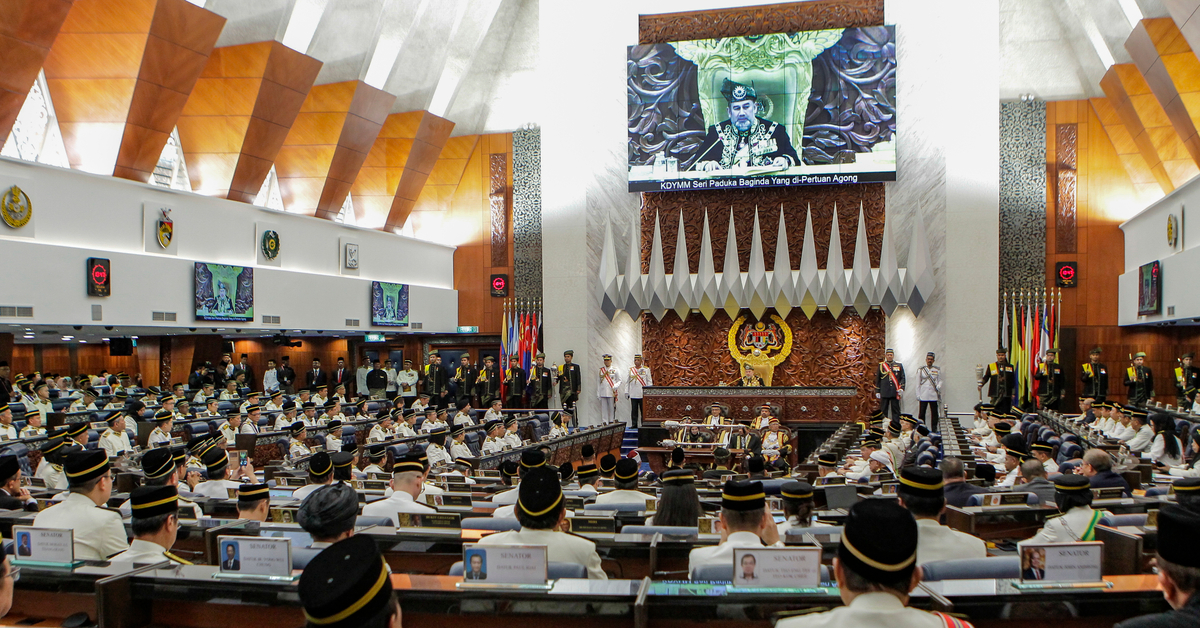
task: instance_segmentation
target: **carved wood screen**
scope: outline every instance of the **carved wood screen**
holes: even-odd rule
[[[883,229],[885,194],[883,184],[731,190],[712,192],[643,193],[642,226],[642,271],[647,272],[656,213],[660,215],[666,272],[673,272],[677,224],[682,209],[691,272],[697,272],[704,210],[708,210],[715,268],[722,269],[730,209],[733,208],[741,269],[747,271],[755,206],[759,209],[766,268],[773,271],[780,205],[784,206],[792,268],[799,268],[807,208],[811,206],[818,265],[825,267],[834,203],[837,207],[844,266],[852,266],[860,201],[864,211],[871,263],[878,266]],[[861,390],[854,403],[860,413],[875,408],[873,367],[882,357],[885,334],[884,315],[876,309],[864,319],[848,308],[836,322],[828,312],[819,312],[811,321],[796,309],[786,319],[794,334],[793,354],[775,371],[775,385],[856,386]],[[808,2],[711,11],[640,16],[640,44],[708,38],[883,24],[883,0],[821,0]],[[647,315],[642,323],[644,353],[658,384],[671,385],[713,385],[722,380],[731,382],[737,367],[726,346],[730,319],[721,311],[710,321],[695,313],[683,322],[671,311],[660,322]]]

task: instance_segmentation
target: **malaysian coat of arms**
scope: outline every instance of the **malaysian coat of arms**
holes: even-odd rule
[[[169,215],[171,210],[167,209],[161,209],[161,216],[156,225],[156,231],[157,241],[163,249],[168,248],[173,238],[174,231],[173,222]]]
[[[767,318],[757,321],[748,321],[745,316],[739,316],[730,327],[728,334],[728,347],[730,354],[739,365],[739,372],[747,365],[752,366],[757,374],[763,378],[765,385],[771,386],[774,368],[785,361],[791,352],[793,344],[793,335],[791,329],[779,315],[772,315]]]

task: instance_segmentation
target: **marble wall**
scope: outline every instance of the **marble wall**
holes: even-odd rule
[[[540,128],[525,128],[513,131],[513,212],[512,221],[514,256],[513,296],[522,300],[541,300],[543,296],[542,267],[542,213]]]
[[[1022,290],[1041,290],[1045,287],[1046,233],[1046,103],[1038,101],[1002,103],[1000,111],[1000,174],[999,235],[1001,243],[999,261],[999,289],[1010,294]]]

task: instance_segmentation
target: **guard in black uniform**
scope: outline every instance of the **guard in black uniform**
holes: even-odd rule
[[[549,399],[553,395],[554,377],[550,369],[544,367],[545,353],[537,353],[536,362],[530,373],[528,382],[530,387],[530,407],[537,409],[547,409]]]
[[[519,362],[518,358],[514,356],[509,358],[509,366],[505,373],[505,401],[504,406],[507,408],[520,408],[524,407],[524,392],[527,378],[525,370],[519,366]]]
[[[1058,349],[1051,348],[1046,351],[1046,357],[1035,375],[1035,379],[1039,382],[1038,402],[1041,409],[1058,411],[1065,384],[1061,365],[1057,361]]]
[[[996,361],[988,365],[979,387],[981,389],[984,384],[988,384],[988,394],[991,403],[998,414],[1006,414],[1011,410],[1013,393],[1016,387],[1016,375],[1015,368],[1007,362],[1007,350],[1001,347],[996,350]]]
[[[456,369],[452,381],[457,385],[456,401],[460,404],[465,401],[473,404],[474,386],[478,376],[478,370],[470,362],[470,356],[464,353],[460,358],[460,364]]]
[[[1145,352],[1137,352],[1134,358],[1133,364],[1127,368],[1124,383],[1127,389],[1128,400],[1130,404],[1138,406],[1145,406],[1147,402],[1155,396],[1152,371],[1149,367],[1144,366]]]
[[[1089,353],[1090,362],[1081,366],[1081,375],[1082,389],[1080,394],[1081,398],[1091,398],[1096,402],[1102,402],[1106,400],[1108,384],[1108,375],[1106,366],[1099,361],[1102,351],[1101,347],[1095,347]]]
[[[488,355],[484,357],[484,365],[477,376],[475,388],[480,400],[481,408],[486,408],[490,407],[492,400],[498,398],[500,393],[499,388],[499,376],[496,369],[493,356]]]
[[[1200,568],[1200,535],[1195,534],[1200,528],[1200,515],[1177,505],[1165,504],[1158,513],[1158,538],[1157,575],[1158,587],[1173,610],[1168,612],[1138,617],[1117,624],[1115,628],[1193,628],[1200,625],[1200,590],[1196,589],[1196,573]]]
[[[430,396],[430,404],[440,408],[448,408],[448,377],[441,363],[440,355],[436,353],[431,353],[430,362],[424,368],[422,375],[422,386],[421,390]]]
[[[1181,356],[1180,365],[1174,369],[1175,384],[1177,391],[1177,405],[1185,411],[1190,409],[1196,397],[1198,385],[1200,385],[1200,370],[1192,366],[1194,353],[1186,353]]]
[[[558,367],[557,372],[560,399],[563,409],[570,411],[573,418],[575,415],[575,406],[581,392],[582,384],[581,372],[578,364],[573,363],[573,350],[565,350],[564,355],[564,364]]]
[[[876,395],[880,402],[880,413],[897,421],[900,414],[900,400],[906,385],[906,380],[903,365],[894,361],[894,351],[890,348],[885,351],[884,361],[879,364],[875,374]]]

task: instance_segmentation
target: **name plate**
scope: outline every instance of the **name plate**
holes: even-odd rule
[[[841,476],[824,476],[826,477],[817,478],[814,486],[842,485],[846,484],[846,478]]]
[[[384,472],[370,472],[368,475],[369,479],[376,480],[391,481],[391,474]]]
[[[354,480],[352,484],[357,490],[372,491],[377,491],[381,492],[386,491],[388,482],[383,480]]]
[[[1103,542],[1080,542],[1073,543],[1033,544],[1020,544],[1021,568],[1021,582],[1102,582]]]
[[[295,477],[290,476],[282,478],[285,486],[290,487],[304,487],[307,483],[307,479],[302,477]]]
[[[471,507],[473,504],[472,499],[472,495],[468,493],[446,493],[434,495],[426,495],[427,502],[431,505],[439,507],[443,506],[456,507]]]
[[[899,483],[885,483],[881,485],[881,494],[886,495],[893,495],[897,494]]]
[[[820,580],[821,549],[817,547],[787,548],[767,548],[735,548],[733,552],[733,585],[741,587],[797,588],[810,588],[819,586]]]
[[[46,478],[29,476],[22,476],[22,483],[23,485],[35,488],[46,488]]]
[[[708,517],[703,517],[698,519],[698,530],[699,534],[719,534],[718,521],[716,518]]]
[[[986,494],[981,496],[981,504],[984,506],[1005,506],[1026,504],[1028,499],[1028,493],[996,493],[994,494]]]
[[[480,470],[476,471],[476,476],[484,478],[501,478],[501,472],[498,470],[487,469],[489,470]]]
[[[464,585],[545,585],[547,581],[547,550],[545,546],[488,546],[477,544],[463,545]]]
[[[103,421],[97,421],[89,423],[90,429],[102,431],[108,429],[109,426],[107,422]]]
[[[577,497],[565,496],[564,498],[565,508],[573,510],[580,510],[584,509],[585,498],[581,497]]]
[[[68,529],[52,529],[13,525],[12,530],[15,546],[15,553],[17,557],[14,562],[24,562],[45,563],[69,566],[74,563],[73,550],[73,531]]]
[[[1124,495],[1124,489],[1117,487],[1110,487],[1106,488],[1095,488],[1091,489],[1095,499],[1121,499]]]
[[[1144,523],[1143,528],[1157,529],[1157,522],[1159,510],[1148,510],[1146,522]]]
[[[295,521],[298,508],[275,507],[270,507],[269,512],[270,520],[275,523],[294,523]]]
[[[290,538],[277,538],[234,536],[218,536],[219,573],[243,576],[258,576],[292,578],[291,542]]]
[[[610,517],[569,517],[570,531],[574,533],[616,533],[616,522],[614,518]]]
[[[461,516],[456,513],[397,513],[396,518],[396,528],[420,528],[461,529]]]

